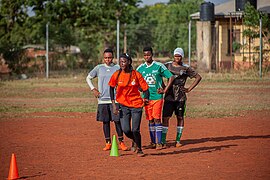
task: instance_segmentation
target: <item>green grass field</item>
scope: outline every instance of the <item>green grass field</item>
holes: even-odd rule
[[[44,79],[46,78],[8,81],[4,81],[0,82],[0,118],[7,117],[27,116],[27,113],[42,112],[96,112],[97,101],[91,93],[83,75],[80,75],[76,77],[64,77]],[[202,74],[203,79],[199,85],[188,95],[187,110],[187,116],[192,117],[212,117],[241,116],[242,113],[245,113],[249,110],[270,110],[270,78],[266,76],[262,79],[244,74],[211,74]],[[193,80],[188,80],[187,87],[192,81]]]

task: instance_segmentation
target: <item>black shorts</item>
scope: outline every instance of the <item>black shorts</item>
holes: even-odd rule
[[[182,118],[185,114],[186,106],[186,101],[166,101],[165,99],[163,107],[163,115],[161,116],[166,117],[172,117],[173,112],[174,112],[176,116],[181,116]]]
[[[119,114],[117,115],[113,114],[113,111],[112,104],[98,104],[97,113],[97,117],[96,115],[97,121],[107,122],[112,121],[120,121]],[[116,104],[117,108],[119,108],[119,104]]]

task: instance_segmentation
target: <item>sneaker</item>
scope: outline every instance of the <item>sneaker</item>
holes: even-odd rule
[[[179,143],[181,142],[176,142],[175,147],[181,147],[183,145]]]
[[[133,140],[132,143],[131,151],[136,152],[137,148],[137,145]]]
[[[111,148],[111,143],[106,143],[106,146],[102,149],[105,151],[112,149]]]
[[[141,149],[137,151],[137,156],[140,157],[144,157],[145,155]]]
[[[150,148],[155,149],[156,148],[156,144],[152,142],[151,142],[149,146]]]
[[[122,142],[119,142],[120,149],[124,151],[127,151],[128,150],[127,146],[123,143],[125,142],[120,141]]]
[[[162,149],[166,149],[167,148],[167,144],[162,144]]]
[[[162,144],[156,144],[156,150],[161,150],[162,148]]]

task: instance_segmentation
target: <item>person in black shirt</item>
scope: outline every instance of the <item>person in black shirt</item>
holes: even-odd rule
[[[174,51],[174,60],[169,62],[165,63],[165,65],[170,71],[174,76],[175,78],[171,86],[165,94],[164,98],[164,102],[162,118],[163,129],[162,132],[162,141],[163,147],[166,147],[166,137],[168,130],[169,124],[169,120],[172,116],[173,112],[174,112],[177,118],[177,133],[175,143],[176,148],[181,146],[180,141],[182,134],[184,126],[184,118],[186,106],[186,99],[187,101],[186,93],[189,93],[194,88],[198,85],[202,78],[195,70],[182,62],[182,60],[184,57],[184,52],[182,48],[176,48]],[[195,78],[192,84],[187,88],[185,86],[186,81],[188,77],[191,78]],[[163,88],[159,89],[159,93],[164,93]]]

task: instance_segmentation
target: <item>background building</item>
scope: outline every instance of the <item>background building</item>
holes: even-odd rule
[[[259,50],[260,38],[249,38],[243,34],[246,27],[244,24],[244,9],[247,2],[254,6],[257,10],[265,13],[270,14],[270,0],[230,0],[216,6],[211,3],[202,3],[201,6],[200,11],[191,15],[191,19],[196,20],[197,34],[197,47],[198,67],[206,71],[217,70],[215,71],[231,69],[244,69],[250,67],[259,62]],[[269,53],[270,49],[269,44],[269,36],[263,39],[263,60],[265,64],[269,63]],[[259,26],[256,30],[259,32]]]

